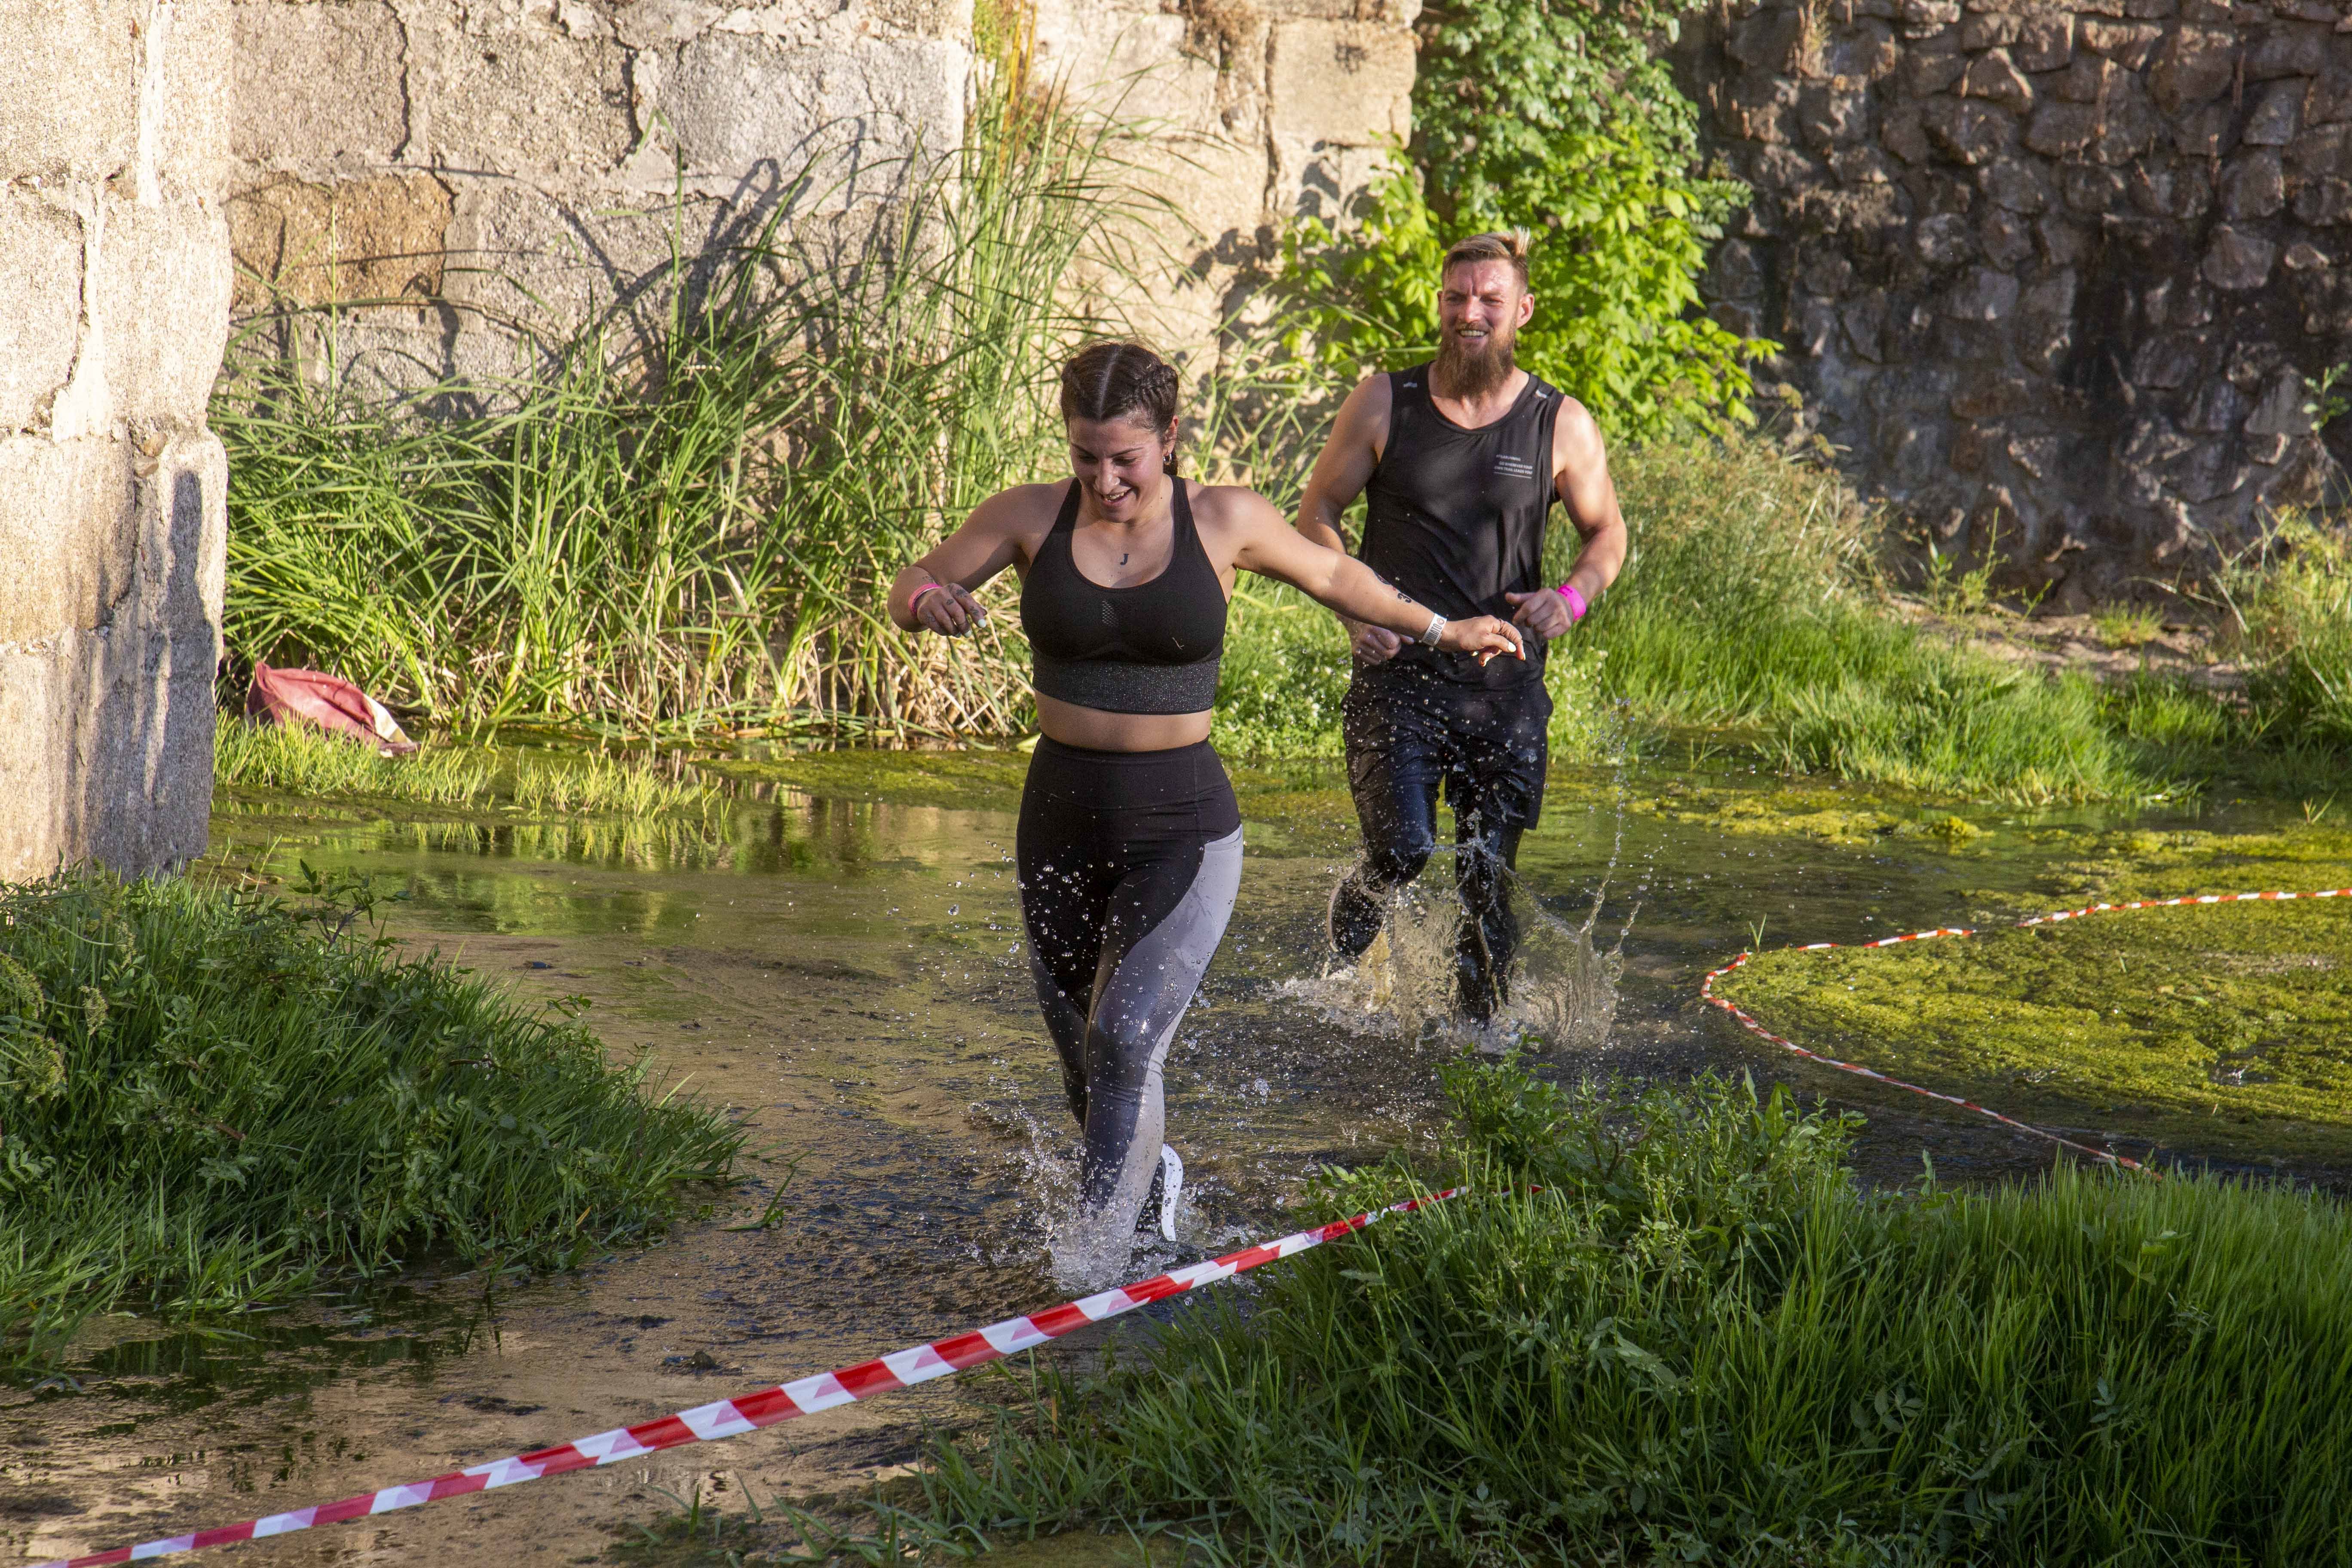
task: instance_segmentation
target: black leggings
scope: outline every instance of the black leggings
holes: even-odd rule
[[[1455,883],[1464,908],[1456,942],[1457,1003],[1464,1013],[1483,1025],[1508,1000],[1508,975],[1520,934],[1510,903],[1511,877],[1522,834],[1538,822],[1544,788],[1550,701],[1539,677],[1493,688],[1451,681],[1394,663],[1358,668],[1343,705],[1343,730],[1352,792],[1363,836],[1363,858],[1334,893],[1330,924],[1335,949],[1349,959],[1360,955],[1381,930],[1389,894],[1417,878],[1435,847],[1436,810],[1441,787],[1455,816]]]
[[[1238,807],[1221,763],[1208,742],[1156,752],[1109,752],[1077,748],[1041,739],[1027,778],[1019,823],[1015,862],[1035,986],[1061,1061],[1069,1104],[1086,1130],[1080,1194],[1080,1236],[1114,1265],[1124,1262],[1137,1215],[1159,1164],[1163,1132],[1162,1068],[1168,1047],[1226,926],[1238,886],[1243,849]]]

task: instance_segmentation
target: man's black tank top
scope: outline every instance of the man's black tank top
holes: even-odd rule
[[[1027,573],[1020,600],[1022,620],[1034,657],[1033,686],[1042,695],[1104,711],[1158,714],[1201,712],[1213,706],[1228,608],[1225,591],[1196,531],[1184,479],[1171,480],[1172,548],[1167,568],[1148,582],[1109,588],[1087,578],[1076,566],[1070,545],[1080,504],[1079,486],[1074,479],[1052,530]]]
[[[1451,619],[1487,614],[1508,620],[1514,610],[1503,595],[1539,588],[1546,521],[1555,497],[1551,457],[1561,394],[1532,374],[1505,416],[1475,430],[1457,425],[1434,408],[1429,388],[1430,364],[1390,374],[1391,406],[1387,441],[1369,484],[1361,558],[1389,584]],[[1468,683],[1502,687],[1541,675],[1545,643],[1529,637],[1527,660],[1497,658],[1482,668],[1473,658],[1410,643],[1391,661]]]

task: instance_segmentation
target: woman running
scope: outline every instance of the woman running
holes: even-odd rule
[[[1334,611],[1449,651],[1524,657],[1515,627],[1488,616],[1450,622],[1389,587],[1359,561],[1303,538],[1267,500],[1242,487],[1194,486],[1177,476],[1178,374],[1153,353],[1133,342],[1088,346],[1063,367],[1060,400],[1075,479],[1011,488],[982,503],[956,532],[895,579],[887,610],[900,628],[963,637],[984,615],[973,594],[1010,565],[1022,574],[1021,618],[1032,651],[1040,739],[1028,773],[1016,835],[1016,870],[1035,987],[1061,1060],[1070,1106],[1085,1130],[1078,1214],[1062,1249],[1066,1271],[1089,1279],[1125,1264],[1149,1187],[1161,1176],[1160,1227],[1171,1240],[1181,1164],[1163,1147],[1162,1068],[1166,1050],[1225,928],[1238,887],[1243,843],[1236,797],[1208,740],[1230,593],[1241,568],[1290,583]]]

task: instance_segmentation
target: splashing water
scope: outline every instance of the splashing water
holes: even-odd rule
[[[1157,1196],[1147,1201],[1140,1223],[1113,1226],[1084,1213],[1079,1204],[1081,1152],[1075,1125],[1064,1116],[1040,1115],[1013,1102],[975,1122],[1016,1146],[1005,1155],[1024,1211],[1036,1217],[1047,1273],[1057,1287],[1077,1293],[1104,1288],[1197,1253],[1204,1243],[1226,1237],[1210,1236],[1192,1185],[1181,1189],[1176,1220],[1177,1240],[1171,1245],[1157,1233]]]
[[[1497,1054],[1512,1047],[1595,1050],[1606,1046],[1614,1020],[1627,921],[1612,947],[1603,952],[1591,940],[1601,901],[1596,894],[1592,918],[1573,925],[1539,906],[1514,879],[1513,900],[1522,938],[1508,976],[1506,1004],[1488,1025],[1478,1026],[1457,1012],[1455,947],[1463,907],[1452,892],[1450,872],[1402,889],[1392,897],[1384,931],[1353,965],[1334,964],[1319,975],[1292,979],[1279,986],[1280,995],[1354,1033],[1418,1040],[1433,1034]]]
[[[1521,941],[1505,983],[1506,1004],[1482,1026],[1457,1010],[1455,945],[1465,910],[1453,890],[1454,870],[1443,858],[1459,850],[1440,845],[1416,884],[1392,893],[1383,932],[1353,965],[1328,961],[1322,974],[1284,982],[1278,994],[1327,1021],[1360,1035],[1454,1042],[1498,1056],[1513,1049],[1598,1051],[1608,1045],[1617,1012],[1625,944],[1653,881],[1654,847],[1644,857],[1629,909],[1605,952],[1592,940],[1607,892],[1623,858],[1632,757],[1622,706],[1601,716],[1598,752],[1612,759],[1611,810],[1613,820],[1610,851],[1580,924],[1572,924],[1547,910],[1517,872],[1507,874]]]

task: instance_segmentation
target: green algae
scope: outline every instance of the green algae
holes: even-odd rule
[[[2027,832],[2026,842],[2049,847],[2052,858],[2035,878],[2035,887],[2068,902],[2117,901],[2210,892],[2264,890],[2305,890],[2352,886],[2352,831],[2320,824],[2295,824],[2265,831],[2225,833],[2197,829],[2133,829],[2088,834],[2047,830]]]
[[[1785,782],[1764,787],[1716,784],[1668,779],[1653,794],[1636,794],[1626,803],[1633,813],[1730,834],[1802,838],[1840,845],[1862,845],[1887,839],[1907,839],[1953,850],[1977,845],[1991,831],[1967,817],[1913,802],[1827,784]]]
[[[2228,1156],[2337,1161],[2352,1156],[2352,900],[2190,906],[2104,914],[2084,920],[1884,948],[1763,953],[1717,987],[1767,1026],[1808,1047],[1948,1092],[1963,1092],[2017,1116],[2106,1131]]]

